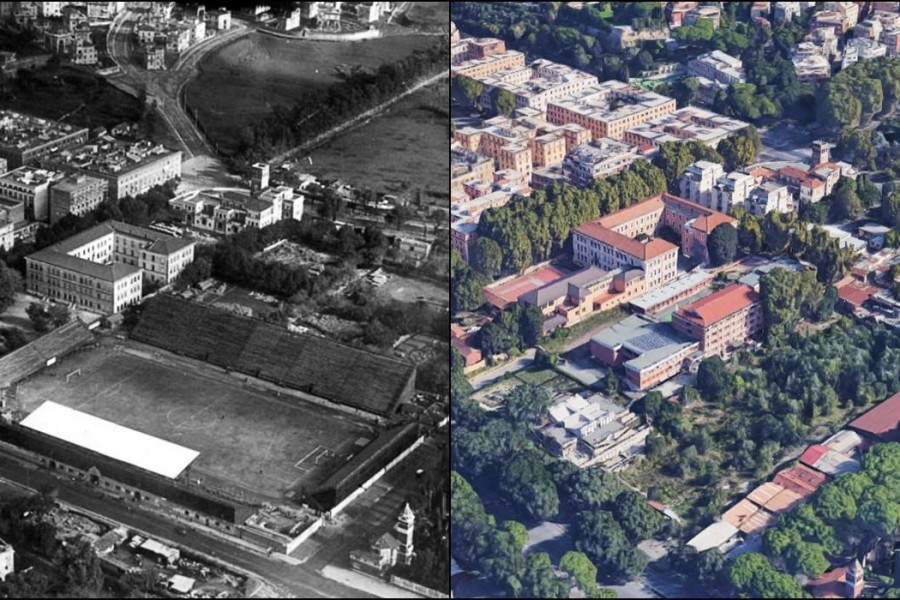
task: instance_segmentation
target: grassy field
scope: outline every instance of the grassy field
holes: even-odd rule
[[[412,189],[420,188],[431,197],[449,198],[449,155],[445,144],[449,134],[449,116],[447,110],[449,83],[443,81],[406,98],[369,123],[344,134],[312,152],[312,165],[303,159],[298,166],[299,171],[312,173],[323,178],[343,180],[353,185],[395,195],[409,192],[408,197],[413,198]]]
[[[203,479],[205,484],[248,498],[279,500],[292,488],[318,483],[344,463],[359,438],[373,439],[375,434],[371,427],[351,416],[313,404],[300,405],[293,399],[279,399],[207,369],[165,364],[105,346],[100,349],[71,356],[20,385],[17,396],[21,409],[30,412],[48,398],[70,407],[199,451],[200,455],[192,469],[192,474]],[[82,374],[65,383],[65,374],[82,368]]]
[[[432,3],[422,2],[415,3],[410,10],[406,13],[406,18],[411,25],[429,25],[447,27],[450,19],[449,14],[449,2],[436,2]]]
[[[372,68],[394,61],[431,46],[435,39],[427,36],[400,36],[356,42],[337,43],[287,39],[254,33],[230,44],[206,57],[199,65],[200,73],[187,88],[186,94],[189,104],[198,107],[204,125],[223,151],[233,149],[240,139],[243,130],[271,113],[275,105],[292,106],[299,94],[340,81],[337,66]]]
[[[413,303],[417,302],[419,297],[424,297],[427,301],[445,304],[449,303],[448,290],[428,280],[415,279],[392,273],[387,282],[379,288],[377,293],[380,298],[400,302]]]

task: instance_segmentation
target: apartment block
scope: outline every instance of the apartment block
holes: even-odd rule
[[[745,204],[745,208],[752,214],[763,215],[773,211],[784,213],[791,212],[794,208],[794,204],[792,196],[787,186],[773,182],[765,182],[754,188],[750,193]]]
[[[70,169],[109,181],[109,197],[118,200],[128,195],[135,196],[144,193],[154,186],[160,185],[181,176],[182,151],[171,151],[158,144],[154,144],[148,140],[129,142],[118,140],[110,136],[103,136],[92,143],[58,153],[45,162],[49,166]]]
[[[498,72],[491,76],[479,80],[485,85],[481,103],[488,106],[492,94],[499,89],[506,90],[515,97],[517,108],[532,108],[542,112],[547,110],[548,104],[571,96],[598,85],[596,76],[570,67],[543,59],[539,59],[527,67]]]
[[[842,69],[848,68],[851,65],[862,60],[869,60],[887,55],[887,46],[871,39],[863,38],[852,38],[846,42],[842,62]]]
[[[538,167],[545,167],[562,164],[567,154],[567,144],[566,136],[561,133],[547,133],[536,137],[529,140],[529,146],[531,150],[533,164]]]
[[[119,263],[140,267],[145,279],[163,286],[173,282],[187,265],[193,262],[195,242],[185,239],[164,234],[151,230],[111,220],[108,225],[114,232],[114,248],[113,261]]]
[[[762,306],[759,295],[750,286],[743,284],[732,284],[696,302],[678,308],[672,316],[672,325],[674,329],[699,342],[705,356],[719,355],[725,357],[736,347],[742,346],[748,339],[753,337],[762,329],[763,321]]]
[[[719,177],[710,192],[709,204],[699,203],[721,213],[728,214],[733,206],[743,207],[755,183],[754,178],[747,174],[735,171]]]
[[[451,78],[461,75],[479,80],[508,69],[524,68],[525,64],[525,56],[519,51],[506,50],[505,41],[495,38],[463,38],[451,43]]]
[[[23,202],[25,212],[25,218],[29,220],[48,221],[50,214],[50,186],[61,180],[65,176],[61,172],[42,169],[29,166],[23,166],[6,173],[0,177],[0,197],[7,200]]]
[[[108,195],[108,181],[106,180],[81,174],[76,174],[61,180],[53,185],[50,189],[50,224],[54,223],[69,214],[73,214],[77,216],[82,216],[98,207]]]
[[[687,66],[689,76],[702,77],[726,85],[745,82],[746,78],[741,60],[718,50],[714,50],[690,61]]]
[[[465,149],[459,144],[455,142],[451,145],[451,192],[461,191],[466,183],[478,181],[492,181],[494,172],[494,161],[490,158],[473,151]]]
[[[566,156],[563,162],[563,171],[569,182],[578,187],[585,188],[589,186],[592,181],[606,178],[622,171],[637,158],[637,149],[631,145],[604,138],[599,138],[590,143],[575,147]]]
[[[720,164],[709,161],[697,161],[686,168],[679,182],[679,189],[681,197],[708,207],[711,206],[712,192],[719,178],[724,176],[724,169]]]
[[[729,137],[747,127],[748,123],[697,107],[689,106],[647,121],[627,129],[624,135],[625,142],[638,146],[658,147],[667,142],[698,141],[714,148],[720,141]]]
[[[6,160],[9,167],[13,169],[26,165],[33,165],[50,154],[83,144],[88,140],[88,129],[78,128],[68,124],[42,119],[6,110],[0,110],[0,156]]]
[[[577,124],[591,131],[594,139],[603,138],[622,140],[627,130],[637,125],[675,111],[675,100],[652,92],[638,89],[617,81],[609,81],[589,87],[560,101],[552,101],[547,104],[547,121],[555,125]]]

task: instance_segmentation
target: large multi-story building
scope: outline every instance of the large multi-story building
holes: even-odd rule
[[[193,260],[194,242],[115,222],[106,222],[26,257],[26,285],[29,292],[76,304],[80,307],[106,314],[119,313],[123,308],[141,301],[143,277],[163,285],[172,282],[186,265]]]
[[[527,67],[511,69],[494,73],[493,75],[480,79],[484,87],[482,95],[482,104],[488,106],[496,90],[505,90],[514,96],[517,108],[532,108],[543,112],[547,110],[548,104],[577,94],[599,84],[597,77],[586,72],[540,58]]]
[[[54,223],[69,214],[73,214],[77,216],[82,216],[98,207],[108,195],[108,180],[78,174],[66,178],[54,184],[50,189],[50,223]]]
[[[451,192],[461,191],[466,183],[478,181],[492,181],[494,172],[494,161],[471,150],[464,149],[459,143],[454,142],[451,146]]]
[[[2,109],[0,113],[0,156],[7,160],[8,167],[14,169],[24,165],[32,165],[53,153],[86,143],[88,136],[88,130],[63,123],[38,118]]]
[[[25,210],[25,218],[30,220],[47,221],[50,215],[50,186],[64,178],[64,173],[27,166],[23,166],[6,173],[0,177],[0,198],[23,202]]]
[[[725,173],[721,164],[709,161],[701,160],[690,165],[685,169],[679,182],[679,189],[681,197],[708,207],[711,206],[712,192],[717,182]]]
[[[509,69],[523,68],[525,64],[525,55],[518,51],[506,50],[505,44],[502,40],[491,38],[464,38],[452,43],[451,48],[451,78],[461,75],[480,80],[491,76],[496,73]]]
[[[869,60],[887,55],[887,46],[871,39],[863,38],[852,38],[846,43],[842,60],[842,69],[845,69],[851,65],[861,60]]]
[[[626,380],[630,388],[643,391],[654,387],[681,372],[686,359],[698,351],[700,343],[645,315],[632,315],[621,321],[610,326],[591,338],[590,345],[591,354],[594,359],[609,366],[625,366]]]
[[[751,191],[745,203],[745,208],[752,214],[763,215],[773,211],[784,213],[790,212],[795,209],[793,199],[787,186],[774,182],[764,182]]]
[[[706,356],[718,355],[725,357],[734,348],[742,345],[762,329],[763,320],[762,307],[759,295],[750,286],[743,284],[732,284],[697,301],[677,309],[672,318],[672,327],[685,335],[700,342],[700,348]]]
[[[610,138],[616,140],[622,140],[627,130],[637,125],[675,111],[676,107],[675,100],[656,93],[635,88],[618,81],[608,81],[601,84],[594,84],[559,100],[549,101],[546,106],[548,122],[558,125],[574,123],[590,130],[594,138]]]
[[[637,147],[609,139],[599,138],[589,143],[573,148],[566,156],[563,162],[563,170],[565,175],[573,185],[583,188],[588,187],[592,181],[605,178],[621,172],[637,158]]]
[[[697,107],[689,106],[646,121],[628,128],[624,134],[624,141],[637,146],[651,146],[658,147],[667,142],[698,141],[715,148],[720,141],[735,134],[748,126],[748,123]]]
[[[498,170],[514,170],[525,176],[527,181],[530,180],[533,167],[532,149],[530,141],[536,131],[522,126],[515,125],[510,119],[503,117],[495,117],[484,122],[484,127],[480,129],[466,127],[456,130],[453,135],[455,141],[459,142],[463,148],[494,159]]]
[[[696,77],[702,77],[715,82],[723,84],[741,83],[746,80],[741,60],[718,50],[700,56],[688,62],[688,75]]]
[[[146,192],[152,187],[166,183],[181,176],[182,151],[171,151],[162,146],[146,140],[135,142],[127,142],[104,136],[90,144],[59,153],[45,162],[49,166],[57,166],[76,170],[82,173],[107,180],[109,184],[109,197],[117,200],[129,196],[136,196]]]
[[[708,234],[719,225],[726,224],[734,226],[735,220],[728,216],[669,194],[662,194],[597,220],[575,227],[572,232],[574,262],[584,266],[595,265],[608,270],[620,268],[640,268],[645,272],[646,290],[651,291],[673,279],[677,273],[678,246],[663,239],[652,237],[660,226],[668,225],[681,237],[681,250],[687,256],[696,256],[708,261],[706,243]]]
[[[728,214],[733,206],[743,207],[754,185],[754,178],[748,174],[735,171],[722,176],[718,178],[709,195],[709,203],[698,202],[720,213]]]
[[[277,193],[256,197],[228,191],[224,192],[192,192],[173,198],[169,205],[176,211],[184,215],[184,221],[187,225],[222,234],[236,233],[247,227],[263,228],[284,218],[283,193]]]

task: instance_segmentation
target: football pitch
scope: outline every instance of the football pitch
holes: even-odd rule
[[[15,407],[29,414],[46,399],[200,452],[190,471],[192,479],[245,500],[281,500],[291,491],[311,489],[346,462],[352,452],[359,452],[361,441],[374,439],[377,432],[372,425],[348,414],[294,398],[254,388],[218,370],[162,352],[106,346],[69,356],[18,385]]]

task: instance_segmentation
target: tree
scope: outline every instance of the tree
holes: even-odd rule
[[[900,228],[900,190],[892,192],[882,203],[881,208],[882,217],[888,226]]]
[[[657,511],[650,506],[644,496],[631,490],[620,493],[613,504],[612,513],[629,539],[633,543],[652,537],[658,530],[662,523],[662,518]]]
[[[516,100],[514,95],[509,91],[502,88],[495,88],[491,94],[492,105],[493,111],[498,115],[510,117],[516,108]]]
[[[455,85],[466,99],[473,105],[478,106],[483,92],[483,84],[479,81],[469,77],[460,75],[453,80]]]
[[[531,453],[525,453],[514,457],[503,465],[500,471],[499,483],[506,496],[525,511],[533,518],[543,520],[556,516],[559,508],[559,499],[556,487],[551,479],[539,457]]]
[[[818,497],[815,506],[817,514],[829,521],[846,520],[850,520],[856,517],[857,510],[857,506],[853,497],[841,489],[835,486],[826,486]]]
[[[707,246],[709,253],[712,266],[719,266],[731,262],[734,258],[737,251],[738,237],[737,229],[729,223],[723,223],[714,228],[710,234],[707,241]]]
[[[512,520],[508,520],[501,523],[501,529],[510,533],[515,541],[519,545],[520,549],[524,547],[528,541],[528,530],[522,523]]]
[[[612,514],[606,511],[580,512],[575,516],[576,530],[576,549],[584,553],[607,579],[621,581],[632,580],[646,567],[646,558],[629,542],[625,533],[616,521]]]
[[[569,589],[564,580],[557,577],[553,570],[549,555],[545,552],[538,552],[527,555],[525,568],[521,580],[523,588],[522,592],[525,597],[544,598],[567,598]]]
[[[537,346],[541,343],[543,335],[544,316],[541,310],[535,306],[529,306],[521,311],[519,323],[519,335],[525,347],[533,347]]]
[[[52,322],[55,327],[59,327],[67,323],[70,319],[70,312],[68,306],[62,304],[54,303],[49,306],[47,311],[49,314]]]
[[[504,398],[503,413],[511,423],[519,423],[534,424],[542,421],[547,409],[553,401],[551,395],[545,388],[529,384],[524,384],[516,387]]]
[[[492,278],[499,274],[501,270],[503,257],[502,252],[499,246],[494,240],[487,238],[479,238],[475,244],[472,253],[472,267],[479,272],[488,278]]]
[[[342,197],[334,190],[330,186],[324,189],[321,196],[320,213],[322,217],[332,222],[336,221],[338,217],[342,213],[345,203]]]
[[[4,312],[14,304],[15,300],[15,294],[23,290],[23,285],[21,275],[16,271],[10,268],[0,260],[0,313]]]
[[[698,368],[697,379],[697,388],[703,397],[708,401],[722,402],[725,397],[727,397],[731,383],[731,379],[724,361],[718,356],[713,356],[702,360]]]
[[[806,597],[800,585],[792,576],[775,570],[764,555],[754,552],[748,552],[737,557],[730,567],[729,572],[731,583],[742,593],[747,594],[751,597],[768,598],[798,598]]]
[[[25,311],[31,321],[36,331],[41,332],[49,331],[52,327],[53,317],[41,303],[31,302]]]
[[[718,145],[716,149],[723,157],[726,171],[731,171],[743,168],[755,161],[758,150],[754,143],[752,135],[748,130],[752,127],[755,134],[755,129],[752,125],[737,134],[721,141]]]

